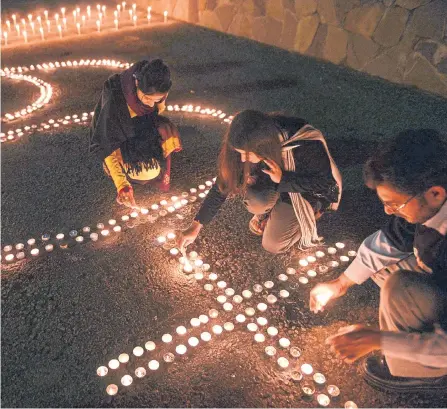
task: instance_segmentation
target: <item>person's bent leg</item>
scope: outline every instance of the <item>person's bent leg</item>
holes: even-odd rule
[[[441,321],[445,312],[446,294],[437,286],[429,275],[406,270],[393,273],[385,282],[381,289],[379,313],[380,329],[386,331],[411,332],[434,332],[434,324]],[[447,374],[447,368],[433,368],[385,355],[390,372],[393,376],[410,377],[439,377]]]
[[[259,184],[247,187],[243,202],[245,206],[249,212],[255,215],[262,215],[266,213],[270,212],[275,205],[279,197],[279,193],[273,188],[267,184]]]
[[[268,221],[263,234],[262,244],[265,250],[274,254],[284,253],[290,249],[301,237],[301,231],[293,208],[291,204],[278,201],[271,211]]]

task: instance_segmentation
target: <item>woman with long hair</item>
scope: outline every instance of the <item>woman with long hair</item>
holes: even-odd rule
[[[137,207],[134,198],[132,184],[143,184],[152,183],[165,192],[169,189],[170,181],[171,153],[181,150],[180,138],[176,126],[168,119],[160,115],[165,108],[165,101],[172,84],[169,69],[161,59],[139,61],[120,74],[113,75],[105,82],[101,97],[95,109],[90,131],[90,151],[98,154],[106,173],[114,182],[117,192],[117,202],[130,207]]]
[[[275,254],[285,252],[296,243],[301,248],[312,246],[317,240],[316,220],[327,210],[336,210],[340,201],[342,184],[340,173],[330,154],[322,133],[301,119],[275,114],[268,114],[253,110],[245,110],[235,116],[223,140],[218,162],[218,177],[191,225],[179,238],[179,245],[183,248],[193,242],[197,237],[202,227],[210,222],[226,199],[228,195],[240,194],[248,211],[254,214],[248,226],[251,232],[262,237],[262,245],[268,251]]]

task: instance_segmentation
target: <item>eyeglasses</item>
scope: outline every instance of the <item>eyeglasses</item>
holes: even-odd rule
[[[406,207],[409,202],[418,196],[420,195],[418,194],[411,196],[407,201],[406,200],[403,204],[396,206],[394,205],[390,205],[384,202],[379,198],[384,206],[384,207],[388,209],[392,212],[395,213],[400,211]]]

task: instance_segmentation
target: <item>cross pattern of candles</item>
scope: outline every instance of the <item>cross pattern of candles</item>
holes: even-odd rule
[[[148,25],[154,22],[152,8],[137,7],[137,3],[129,4],[122,2],[114,7],[98,4],[93,7],[89,5],[81,7],[77,6],[69,10],[65,6],[51,10],[46,10],[41,14],[31,13],[24,17],[16,13],[2,17],[2,41],[5,46],[31,43],[70,36],[78,36],[91,33],[118,30],[124,28]],[[168,22],[168,12],[164,11],[155,21]]]

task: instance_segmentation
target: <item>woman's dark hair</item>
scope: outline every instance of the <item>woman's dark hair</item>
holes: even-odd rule
[[[410,195],[416,195],[424,192],[434,186],[441,186],[447,189],[447,142],[436,130],[428,129],[419,129],[417,130],[407,130],[400,133],[366,162],[363,173],[365,182],[369,188],[374,189],[380,184],[385,182],[390,184],[399,190]]]
[[[163,93],[167,93],[170,89],[172,85],[172,82],[170,78],[170,71],[167,65],[160,59],[154,59],[156,60],[149,61],[145,60],[138,62],[134,76],[138,81],[138,87],[144,94]]]
[[[240,155],[235,149],[244,150],[247,152],[252,152],[264,159],[269,159],[275,161],[282,169],[283,165],[281,151],[280,130],[275,124],[274,120],[267,114],[253,110],[246,110],[237,114],[234,118],[224,137],[219,156],[218,163],[218,186],[220,190],[225,193],[237,193],[245,189],[247,180],[250,170],[251,165],[247,160],[245,163],[241,162]]]

